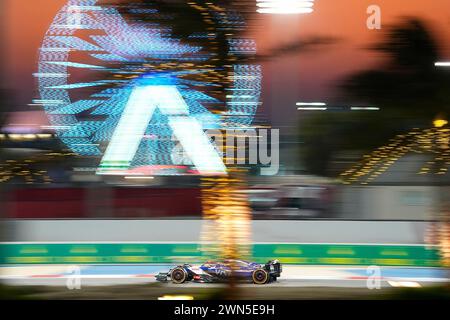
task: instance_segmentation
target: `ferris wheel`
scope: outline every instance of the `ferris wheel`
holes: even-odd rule
[[[176,12],[164,11],[160,1],[153,4],[110,2],[99,0],[69,0],[56,15],[45,36],[41,47],[37,74],[40,98],[37,102],[42,104],[50,122],[61,141],[78,155],[99,157],[100,161],[98,174],[120,174],[141,173],[143,168],[179,168],[190,163],[191,171],[203,174],[225,172],[223,161],[205,134],[207,129],[245,128],[251,124],[260,103],[261,85],[261,66],[252,60],[256,53],[256,42],[242,36],[245,25],[243,17],[234,11],[213,3],[201,1],[185,1],[186,11]],[[178,22],[188,12],[190,20],[194,17],[192,28],[182,28]],[[180,145],[192,162],[176,156]]]

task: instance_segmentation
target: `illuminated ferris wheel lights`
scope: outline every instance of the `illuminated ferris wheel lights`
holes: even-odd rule
[[[314,0],[257,0],[257,8],[258,6],[257,13],[278,14],[298,14],[311,13],[313,12]]]
[[[137,16],[160,13],[157,9],[144,7],[138,9],[133,5],[102,5],[103,0],[66,0],[67,4],[58,11],[43,40],[40,50],[38,70],[34,75],[38,78],[40,98],[32,102],[44,108],[50,122],[48,129],[54,130],[61,141],[78,155],[102,157],[104,166],[99,168],[98,174],[123,174],[138,168],[157,165],[177,165],[180,160],[174,156],[179,144],[196,169],[189,173],[198,174],[226,174],[226,168],[222,160],[203,133],[207,129],[245,127],[251,124],[258,107],[261,90],[262,71],[260,65],[250,62],[234,63],[237,56],[252,56],[256,54],[256,44],[253,40],[239,37],[235,31],[242,31],[244,19],[240,14],[217,7],[214,11],[221,12],[208,21],[218,27],[226,29],[230,38],[225,44],[228,48],[226,57],[231,73],[227,74],[211,65],[205,68],[197,68],[197,64],[205,65],[214,60],[216,35],[208,28],[191,32],[186,42],[174,36],[172,29],[164,24],[148,21],[142,22],[125,20],[122,13],[131,12]],[[134,90],[142,87],[158,91],[153,94],[165,101],[158,101],[158,112],[143,114],[132,108],[129,115],[127,107],[130,103],[140,104],[132,96]],[[218,87],[222,73],[229,77],[231,95],[225,99],[221,94],[205,88]],[[160,106],[159,102],[172,107],[184,108],[184,119],[169,119]],[[75,69],[90,70],[83,83],[71,74]],[[215,114],[219,104],[227,108],[224,114]],[[163,86],[172,88],[171,93],[163,92]],[[156,105],[150,104],[144,108],[147,112]],[[192,9],[200,12],[204,10],[200,5]],[[118,122],[124,122],[123,131],[118,127]],[[138,130],[134,137],[128,132]],[[148,134],[159,139],[147,139]],[[175,103],[168,98],[178,97]],[[120,161],[114,160],[117,152]],[[193,128],[198,129],[196,133],[192,133]]]

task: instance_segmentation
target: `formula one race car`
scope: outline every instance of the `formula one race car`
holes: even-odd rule
[[[166,273],[160,273],[156,276],[156,280],[162,282],[166,282],[170,280],[176,284],[180,284],[189,281],[207,283],[216,283],[225,282],[229,280],[232,274],[232,269],[237,280],[244,281],[250,281],[256,284],[264,284],[276,281],[281,274],[282,270],[282,266],[278,260],[272,260],[263,265],[256,263],[238,260],[225,260],[223,261],[209,261],[199,266],[193,266],[188,264],[180,265],[170,270]]]

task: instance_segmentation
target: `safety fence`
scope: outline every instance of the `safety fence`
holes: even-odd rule
[[[11,264],[151,264],[162,263],[166,264],[189,263],[200,263],[209,258],[202,253],[200,244],[196,243],[79,243],[0,243],[0,264],[4,265]],[[439,251],[434,247],[427,247],[423,245],[390,245],[368,244],[302,244],[280,243],[254,243],[251,258],[257,262],[264,262],[274,259],[278,259],[284,264],[315,265],[366,265],[440,267]]]

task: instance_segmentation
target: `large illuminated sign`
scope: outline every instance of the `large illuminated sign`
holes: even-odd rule
[[[157,6],[128,3],[124,5],[112,5],[100,0],[69,0],[67,4],[58,12],[44,38],[40,51],[38,77],[40,98],[34,102],[42,104],[52,125],[62,142],[75,152],[81,155],[98,157],[101,161],[98,173],[105,174],[136,170],[137,168],[179,165],[174,159],[173,150],[180,145],[200,174],[221,173],[226,169],[203,131],[210,129],[245,128],[251,124],[259,103],[261,84],[261,69],[259,65],[249,62],[256,52],[255,41],[241,37],[246,22],[238,13],[208,2],[202,5],[186,1],[186,6],[198,13],[205,26],[203,30],[195,30],[183,38],[175,36],[170,26],[178,16],[162,14]]]
[[[104,155],[99,169],[99,173],[118,173],[129,169],[152,117],[157,109],[168,118],[168,124],[200,174],[226,174],[226,168],[214,147],[204,132],[201,123],[195,118],[189,116],[189,108],[175,85],[147,85],[137,87],[131,94],[125,109]]]

